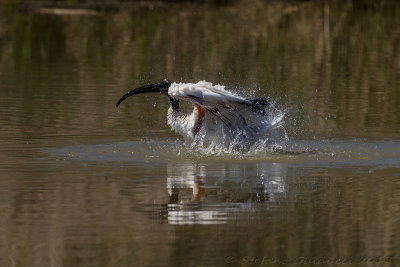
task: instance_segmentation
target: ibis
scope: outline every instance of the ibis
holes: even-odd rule
[[[212,132],[217,135],[222,133],[217,131],[222,128],[225,138],[236,138],[240,137],[243,140],[253,140],[266,134],[266,130],[274,127],[275,122],[270,119],[270,111],[271,105],[265,98],[258,98],[250,99],[242,97],[230,91],[225,90],[224,86],[220,85],[214,85],[210,82],[202,81],[195,83],[183,83],[171,82],[165,79],[158,83],[146,85],[136,88],[128,92],[120,98],[116,105],[118,107],[127,97],[145,93],[159,93],[164,95],[168,98],[169,104],[169,108],[167,114],[168,123],[174,131],[182,135],[184,138],[193,139],[197,137],[202,130],[205,136]],[[193,104],[193,111],[187,115],[180,107],[180,101],[187,101]]]

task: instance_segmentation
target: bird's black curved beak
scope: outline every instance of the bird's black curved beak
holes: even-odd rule
[[[160,82],[155,84],[151,84],[139,87],[132,90],[128,92],[119,99],[116,105],[118,107],[122,101],[129,97],[137,94],[154,92],[161,93],[168,95],[168,88],[170,87],[171,83],[171,82],[166,79],[164,79]]]

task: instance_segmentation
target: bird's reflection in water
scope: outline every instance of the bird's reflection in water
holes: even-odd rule
[[[219,164],[215,165],[196,163],[189,163],[183,164],[173,163],[169,163],[167,171],[167,187],[169,198],[167,209],[169,224],[219,224],[224,223],[242,213],[262,211],[268,210],[273,204],[277,205],[277,199],[285,196],[287,188],[284,181],[286,173],[285,165],[277,163],[243,164]]]

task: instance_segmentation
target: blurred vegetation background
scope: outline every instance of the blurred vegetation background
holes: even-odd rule
[[[326,137],[331,132],[345,136],[399,136],[400,132],[400,10],[398,1],[264,1],[260,0],[204,1],[60,1],[7,0],[1,3],[0,30],[0,60],[1,104],[6,105],[6,97],[46,96],[46,103],[53,103],[61,97],[65,103],[78,103],[79,110],[100,116],[89,123],[83,118],[80,127],[92,133],[120,123],[117,116],[113,116],[115,98],[122,90],[144,83],[157,81],[164,77],[178,81],[208,80],[217,83],[221,83],[253,95],[269,95],[288,109],[288,128],[293,127],[291,135],[304,134],[297,125],[313,134],[323,133]],[[37,119],[29,120],[24,112],[11,114],[23,124],[35,129],[43,123],[47,111],[36,108],[27,101],[21,109]],[[54,121],[63,117],[64,123],[76,124],[72,114],[65,114],[62,106],[52,106]],[[155,124],[165,125],[165,113],[159,112],[153,114]],[[144,105],[135,110],[141,117],[148,111]],[[91,97],[94,93],[104,103],[96,106]],[[126,112],[126,119],[134,114]]]

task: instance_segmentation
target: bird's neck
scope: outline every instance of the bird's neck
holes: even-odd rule
[[[170,106],[171,109],[177,111],[179,111],[179,100],[175,98],[168,95],[168,99]]]
[[[195,135],[198,133],[202,126],[204,118],[206,111],[204,108],[196,104],[194,108],[193,112],[195,115],[195,123],[193,129],[193,134]]]
[[[188,114],[183,114],[180,110],[175,108],[171,105],[168,111],[168,123],[173,130],[181,134],[185,137],[193,138],[198,133],[201,128],[203,124],[205,113],[205,109],[198,105],[195,105],[192,113]]]

